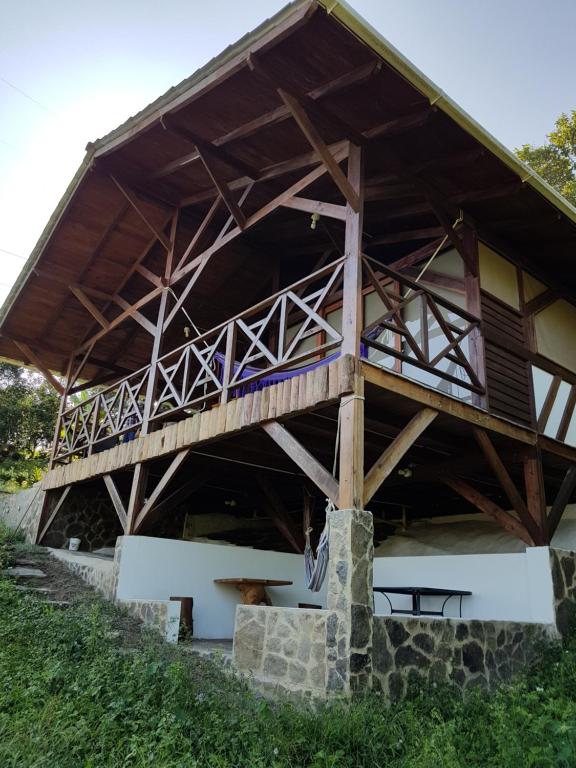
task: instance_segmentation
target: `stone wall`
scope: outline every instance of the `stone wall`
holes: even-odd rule
[[[106,547],[114,547],[116,539],[123,532],[108,492],[101,482],[72,487],[42,542],[43,545],[55,548],[66,547],[70,538],[76,537],[81,539],[81,551],[91,551]],[[56,491],[49,502],[56,505],[60,493]]]
[[[52,556],[64,563],[71,572],[78,576],[102,595],[105,599],[114,601],[115,597],[117,577],[115,559],[78,552],[73,552],[63,549],[50,549]]]
[[[554,596],[554,606],[557,628],[561,635],[567,634],[573,627],[576,605],[576,552],[550,548],[550,559]]]
[[[117,605],[123,608],[149,628],[156,632],[169,643],[177,643],[178,639],[181,614],[181,605],[179,601],[150,600],[146,601],[126,600],[128,601],[116,601]]]
[[[41,489],[40,483],[36,483],[34,486],[16,493],[0,493],[0,520],[13,529],[17,528],[23,531],[28,542],[34,542],[39,518],[43,503],[45,494]]]
[[[279,693],[301,696],[325,697],[326,693],[327,669],[326,659],[327,647],[327,624],[328,612],[324,610],[238,605],[236,612],[236,620],[234,636],[234,661],[236,669],[250,677],[261,691],[272,694]]]
[[[553,625],[530,623],[449,619],[438,619],[429,617],[375,616],[373,638],[373,686],[395,701],[404,695],[408,681],[412,679],[438,684],[452,683],[464,690],[477,685],[488,688],[509,679],[533,659],[540,644],[558,636]]]

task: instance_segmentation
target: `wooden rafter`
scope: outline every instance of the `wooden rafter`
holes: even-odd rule
[[[69,287],[71,292],[99,324],[106,330],[109,326],[109,322],[101,312],[87,296],[79,285],[71,284]]]
[[[222,197],[217,197],[204,217],[198,228],[189,243],[173,271],[176,273],[184,266],[190,255],[192,255],[195,249],[208,228],[210,224],[217,212],[222,202]]]
[[[112,476],[106,473],[103,477],[104,482],[108,491],[117,515],[124,531],[126,531],[127,525],[127,514],[126,509]]]
[[[286,106],[282,105],[213,140],[210,144],[213,151],[217,150],[225,145],[253,135],[261,130],[278,124],[290,118],[291,114]],[[314,101],[321,100],[327,96],[344,91],[369,79],[381,68],[381,62],[376,60],[362,65],[339,77],[307,93],[308,97]],[[194,151],[166,164],[152,175],[150,179],[158,179],[177,172],[200,159],[199,153]],[[234,158],[234,167],[237,167],[238,160]]]
[[[137,310],[133,310],[131,314],[132,319],[133,319],[147,331],[152,335],[154,335],[156,330],[154,324],[149,320],[140,312]],[[116,304],[126,311],[132,311],[132,305],[118,294],[115,294],[113,299]],[[162,290],[161,285],[158,290]]]
[[[243,229],[246,221],[245,217],[221,173],[211,152],[198,147],[198,151],[201,159],[207,172],[215,186],[219,194],[239,228]]]
[[[137,532],[140,528],[161,497],[165,490],[189,455],[191,449],[186,449],[176,454],[168,468],[152,492],[139,511],[136,517],[133,528],[133,532]]]
[[[196,147],[197,157],[203,161],[206,155],[255,180],[259,177],[257,169],[235,157],[220,144],[220,145],[204,140],[187,127],[177,123],[166,115],[163,119],[163,124],[168,131],[177,135],[193,144]],[[159,172],[154,174],[153,178],[160,176],[166,175],[165,168]],[[179,170],[182,166],[181,162],[174,170]]]
[[[381,485],[394,470],[407,452],[414,444],[418,438],[434,420],[438,415],[438,411],[428,408],[422,408],[410,421],[393,441],[382,453],[365,477],[364,482],[364,505],[368,504]]]
[[[566,507],[569,502],[576,487],[576,465],[572,464],[569,468],[566,473],[552,505],[548,517],[548,530],[550,541],[555,533],[559,524]]]
[[[316,214],[344,221],[346,216],[346,210],[345,206],[295,196],[283,203],[283,206],[289,208],[313,214]]]
[[[542,468],[542,461],[540,449],[535,448],[523,459],[524,469],[524,477],[527,509],[539,530],[539,536],[536,543],[542,545],[548,544],[549,540],[547,526],[545,490]]]
[[[357,193],[351,185],[343,171],[335,160],[328,147],[320,135],[300,102],[285,90],[278,88],[278,93],[291,112],[296,122],[312,147],[318,154],[325,166],[332,179],[354,211],[358,212],[360,208],[360,201]]]
[[[448,476],[444,476],[439,479],[444,483],[478,509],[496,521],[505,530],[512,535],[520,539],[530,546],[534,546],[534,542],[524,525],[513,516],[501,508],[490,499],[485,496],[467,482],[459,478]]]
[[[166,250],[170,250],[171,245],[164,233],[153,224],[142,210],[137,197],[133,192],[123,186],[114,176],[110,175],[110,178],[125,198],[130,205],[155,237],[164,247]]]
[[[524,306],[524,314],[528,316],[536,314],[552,304],[561,297],[561,292],[556,289],[549,288],[537,296],[529,301]]]
[[[18,347],[28,361],[30,363],[36,368],[61,396],[64,392],[64,388],[60,383],[53,375],[47,367],[42,361],[37,353],[27,344],[21,341],[16,340],[12,338],[13,343]]]
[[[47,533],[49,529],[69,494],[72,486],[68,484],[62,491],[57,503],[47,519],[37,537],[36,543],[40,544]]]
[[[274,441],[324,494],[334,502],[338,506],[339,490],[338,482],[328,470],[282,425],[276,420],[263,424],[262,428]]]
[[[529,512],[526,504],[495,448],[486,431],[480,428],[474,427],[473,432],[475,439],[483,453],[486,460],[494,472],[512,507],[525,526],[534,541],[538,541],[540,534],[539,529]]]

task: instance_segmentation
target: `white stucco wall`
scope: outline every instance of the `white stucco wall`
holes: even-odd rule
[[[530,547],[524,553],[502,554],[396,557],[380,557],[374,559],[374,586],[419,586],[468,590],[474,594],[463,598],[462,607],[462,617],[466,618],[550,623],[554,622],[552,580],[548,547]],[[382,595],[375,595],[375,613],[383,615],[389,614],[389,605]],[[411,597],[397,595],[389,595],[394,608],[411,607]],[[451,598],[445,609],[446,616],[459,616],[458,598]],[[443,598],[428,598],[422,604],[423,609],[440,610]]]
[[[302,555],[263,551],[247,548],[137,536],[119,538],[122,548],[117,593],[119,600],[164,600],[172,596],[191,596],[194,600],[194,635],[199,638],[229,638],[233,636],[236,605],[240,602],[240,595],[233,587],[215,584],[213,579],[243,577],[291,580],[294,585],[267,589],[274,606],[296,607],[302,602],[325,606],[325,592],[313,593],[306,589],[304,582],[304,560]]]

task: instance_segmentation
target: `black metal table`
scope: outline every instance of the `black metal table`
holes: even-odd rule
[[[450,589],[426,587],[382,587],[374,586],[373,591],[382,594],[387,600],[390,606],[391,614],[407,614],[417,616],[423,615],[428,616],[444,616],[444,608],[449,599],[453,597],[459,597],[459,608],[460,618],[462,615],[462,597],[472,595],[471,591]],[[421,610],[421,596],[435,596],[446,597],[440,611]],[[397,594],[412,596],[412,610],[404,609],[394,609],[388,594]]]

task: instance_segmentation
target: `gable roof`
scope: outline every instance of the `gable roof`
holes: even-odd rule
[[[517,224],[499,224],[496,215],[494,228],[524,251],[537,270],[536,242],[540,248],[548,242],[555,253],[546,259],[552,268],[564,264],[576,246],[576,209],[472,119],[345,3],[331,0],[296,0],[109,134],[87,146],[87,155],[61,200],[0,311],[0,356],[26,363],[25,355],[11,340],[17,338],[34,347],[49,368],[61,372],[66,356],[78,347],[79,331],[86,331],[92,322],[69,294],[68,283],[75,284],[81,274],[112,292],[130,269],[148,238],[132,210],[116,219],[122,199],[117,190],[110,190],[99,174],[113,167],[130,177],[133,167],[142,172],[142,178],[150,179],[147,162],[151,152],[167,161],[190,150],[190,144],[164,130],[166,120],[176,114],[209,142],[218,137],[224,123],[230,136],[248,113],[254,118],[274,105],[264,83],[253,82],[247,64],[248,53],[275,56],[292,70],[292,74],[311,86],[342,76],[351,66],[376,57],[385,65],[379,74],[393,93],[392,104],[377,110],[360,88],[347,92],[350,108],[344,100],[335,108],[353,110],[358,128],[366,129],[386,116],[393,123],[394,109],[401,115],[431,107],[439,117],[421,126],[417,141],[424,153],[454,147],[454,153],[478,146],[486,153],[484,179],[470,177],[469,186],[478,198],[464,204],[484,219],[506,210],[526,224],[519,233]],[[184,198],[192,213],[213,195],[203,172],[185,169],[152,186],[153,197],[143,205],[156,228],[164,226],[166,211]],[[263,129],[250,140],[233,144],[242,161],[267,156],[279,164],[282,146],[298,148],[298,142],[288,129],[274,124],[263,138]],[[499,203],[482,198],[480,187],[492,178],[504,190],[495,197]],[[251,104],[238,101],[235,94],[239,86],[251,88]],[[127,289],[137,298],[143,287],[129,284]],[[82,270],[100,248],[88,272]],[[127,367],[137,366],[141,361],[137,354]],[[190,186],[196,194],[185,196],[181,191]],[[55,281],[52,289],[44,282],[50,278]],[[116,241],[117,249],[112,252],[110,241]],[[48,331],[54,343],[45,343]],[[113,343],[123,342],[120,333]],[[104,253],[103,238],[110,253]],[[337,130],[331,138],[338,140]]]

